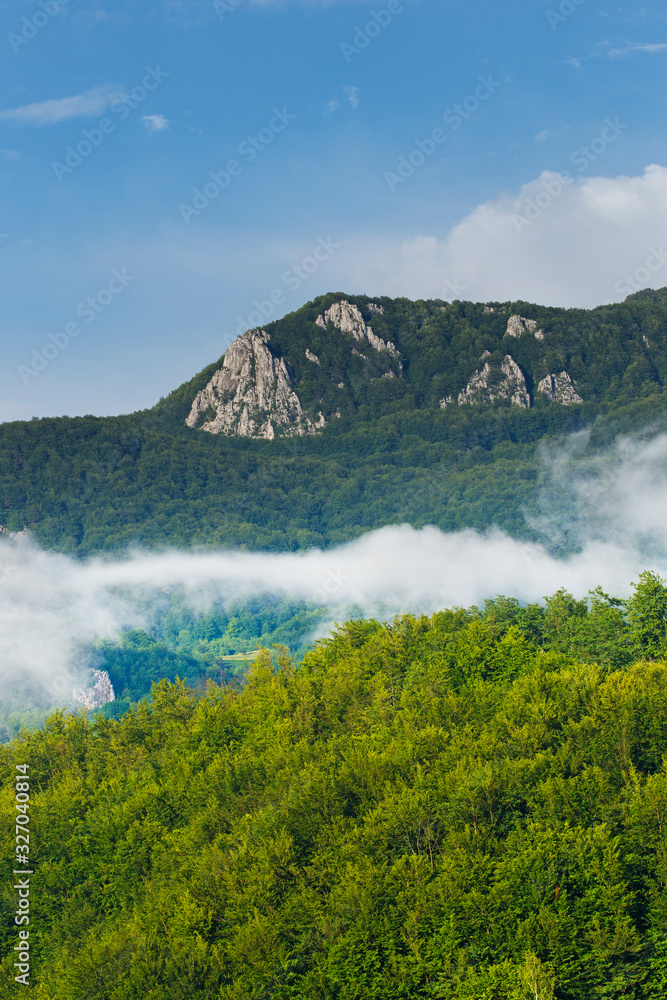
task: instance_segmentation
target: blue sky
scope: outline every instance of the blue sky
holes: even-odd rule
[[[149,406],[221,354],[240,329],[285,314],[325,291],[486,300],[523,298],[555,305],[586,305],[621,299],[639,287],[667,285],[667,139],[664,122],[667,17],[660,7],[599,2],[406,0],[312,2],[256,0],[113,2],[0,2],[0,79],[1,288],[0,421],[46,415],[125,412]]]

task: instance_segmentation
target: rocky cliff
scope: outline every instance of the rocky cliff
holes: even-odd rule
[[[511,315],[509,318],[505,335],[514,338],[519,338],[525,333],[530,333],[540,341],[544,339],[544,331],[538,329],[538,325],[535,320],[527,319],[518,315]]]
[[[211,433],[272,440],[277,436],[300,436],[313,434],[326,426],[327,418],[321,408],[312,414],[306,412],[297,391],[298,383],[280,350],[266,330],[251,330],[240,336],[227,350],[221,366],[194,398],[186,422],[187,426]],[[396,370],[382,370],[379,376],[373,370],[368,373],[368,382],[377,377],[395,377],[402,369],[395,344],[378,337],[363,317],[359,307],[342,298],[314,319],[314,325],[331,340],[337,341],[338,350],[347,343],[349,354],[368,362],[367,349],[376,354],[384,353],[395,360]],[[307,346],[302,354],[310,364],[321,367],[320,356]],[[369,308],[370,315],[382,315],[383,307],[372,303]],[[340,417],[339,406],[329,411],[329,419]],[[345,389],[346,382],[331,378],[337,389]]]
[[[115,701],[115,693],[109,675],[106,671],[92,670],[94,682],[92,687],[85,689],[75,689],[72,693],[72,698],[75,703],[82,705],[89,710],[100,707],[111,702]]]
[[[500,371],[493,377],[492,368],[489,361],[485,361],[484,366],[473,374],[465,389],[458,396],[459,405],[478,403],[492,403],[498,400],[508,400],[511,405],[527,408],[530,406],[530,398],[528,393],[524,376],[520,368],[508,353],[503,359],[500,365]],[[486,351],[483,357],[490,357],[490,352]]]
[[[186,426],[209,433],[270,440],[277,437],[314,435],[343,414],[351,416],[373,399],[397,399],[411,392],[418,407],[507,406],[528,409],[535,403],[569,406],[582,404],[585,398],[567,369],[569,350],[549,317],[531,318],[505,304],[470,304],[410,303],[405,300],[370,301],[362,297],[353,299],[339,295],[326,296],[264,329],[249,330],[231,344],[220,365],[190,400]],[[393,382],[393,389],[373,387]]]
[[[368,344],[378,351],[388,351],[394,355],[398,354],[396,347],[391,341],[386,342],[375,335],[370,325],[366,324],[358,307],[345,300],[335,302],[323,315],[319,314],[315,322],[325,331],[330,323],[336,330],[344,334],[350,334],[359,342]],[[371,302],[368,309],[373,313],[382,312],[381,308]]]
[[[268,346],[270,338],[265,330],[251,330],[239,337],[226,352],[222,366],[194,399],[186,425],[215,434],[222,433],[244,437],[274,439],[277,429],[288,435],[312,434],[327,423],[322,415],[316,423],[304,414],[299,398],[294,390],[285,360],[274,356]]]
[[[541,394],[549,400],[566,406],[580,404],[584,401],[577,392],[571,379],[568,373],[564,371],[559,374],[550,374],[543,378],[538,384],[537,389],[537,393]]]

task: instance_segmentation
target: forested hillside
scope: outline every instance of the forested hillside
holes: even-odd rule
[[[348,345],[343,352],[331,326],[325,334],[315,319],[341,296],[325,296],[266,328],[277,358],[284,359],[308,413],[326,409],[331,419],[317,434],[266,441],[210,433],[184,424],[193,402],[222,363],[216,362],[151,410],[121,417],[47,419],[0,425],[0,524],[10,531],[28,528],[44,546],[81,554],[133,545],[224,545],[283,550],[336,544],[381,525],[408,522],[418,527],[431,522],[444,530],[497,525],[516,535],[527,534],[522,508],[534,504],[539,466],[536,444],[594,425],[591,448],[602,448],[618,433],[663,425],[667,408],[667,290],[639,292],[624,303],[590,311],[549,309],[524,303],[473,304],[377,299],[372,317],[367,297],[349,297],[373,324],[376,335],[397,345],[401,377],[381,378],[372,366],[390,364],[369,346],[366,359]],[[488,360],[490,380],[501,371],[503,352],[509,351],[522,371],[531,407],[514,405],[506,398],[459,404]],[[566,370],[583,402],[562,406],[536,391],[540,378]],[[517,313],[530,325],[519,335],[507,336],[508,320]],[[309,344],[321,353],[320,365],[308,360],[303,346]]]
[[[348,623],[309,652],[299,669],[280,652],[257,659],[244,688],[210,686],[204,697],[168,681],[120,721],[55,715],[45,728],[0,749],[2,785],[0,821],[7,843],[13,836],[15,766],[29,765],[31,792],[31,982],[39,1000],[189,1000],[193,998],[320,1000],[603,1000],[662,1000],[667,991],[667,874],[665,848],[667,721],[667,589],[657,577],[644,573],[627,608],[597,591],[589,607],[561,592],[539,608],[500,598],[479,609],[446,611],[430,617]],[[2,995],[23,995],[13,976],[16,894],[8,851],[3,864]]]

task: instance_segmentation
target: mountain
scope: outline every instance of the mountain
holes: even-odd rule
[[[367,392],[383,392],[395,400],[402,399],[415,386],[414,371],[423,385],[425,373],[419,367],[419,355],[435,353],[429,366],[430,385],[422,388],[416,401],[418,407],[483,404],[501,401],[524,408],[546,401],[564,406],[584,403],[567,371],[548,372],[549,366],[562,367],[563,355],[554,336],[545,344],[546,335],[537,321],[509,312],[509,307],[485,306],[475,331],[487,345],[475,362],[477,367],[457,392],[471,362],[461,367],[462,352],[476,346],[469,329],[458,343],[458,330],[445,306],[439,306],[420,322],[420,343],[400,328],[401,312],[391,300],[381,304],[342,297],[314,317],[308,314],[281,327],[278,323],[271,333],[261,329],[247,331],[230,346],[220,366],[195,397],[185,424],[212,433],[273,440],[277,435],[296,436],[318,433],[333,419],[340,419],[342,408],[350,413]],[[398,380],[388,388],[371,386],[384,379]],[[511,352],[520,356],[524,371]],[[399,350],[391,336],[402,344]],[[388,339],[378,336],[378,328]]]
[[[453,303],[328,294],[278,321],[240,335],[222,357],[149,410],[125,416],[46,419],[0,425],[0,522],[7,531],[29,528],[42,543],[63,551],[83,553],[132,545],[236,545],[279,550],[336,544],[385,523],[437,524],[444,529],[502,527],[516,534],[530,535],[522,510],[534,503],[539,487],[538,445],[590,427],[590,448],[603,446],[619,433],[661,423],[667,410],[667,289],[634,294],[622,303],[588,311],[550,308],[524,303]]]
[[[367,401],[401,401],[417,409],[499,403],[522,408],[625,402],[662,387],[667,371],[666,290],[633,296],[623,304],[591,311],[548,309],[523,303],[440,303],[328,295],[266,328],[247,331],[231,345],[220,364],[194,398],[185,424],[212,433],[273,440],[277,436],[316,434],[344,414],[353,417]]]

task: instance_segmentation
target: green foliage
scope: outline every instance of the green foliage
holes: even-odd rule
[[[616,668],[559,651],[587,621],[605,637],[598,616],[623,609],[599,590],[584,604],[559,591],[538,614],[506,598],[429,617],[401,616],[391,623],[350,621],[313,647],[298,668],[285,651],[264,652],[251,666],[245,687],[209,685],[204,693],[164,681],[120,719],[53,716],[42,732],[26,733],[0,751],[0,825],[8,843],[13,835],[13,776],[16,763],[30,763],[36,887],[31,913],[33,993],[41,1000],[140,1000],[145,999],[412,1000],[655,1000],[664,996],[667,856],[667,664],[645,662]],[[8,853],[3,865],[0,983],[7,998],[22,995],[13,982],[13,877]],[[145,653],[157,643],[135,632],[125,644]]]
[[[631,635],[638,653],[650,659],[664,656],[667,651],[667,589],[662,579],[657,574],[646,571],[640,574],[639,582],[633,585],[635,592],[628,604],[628,616],[631,628]]]

